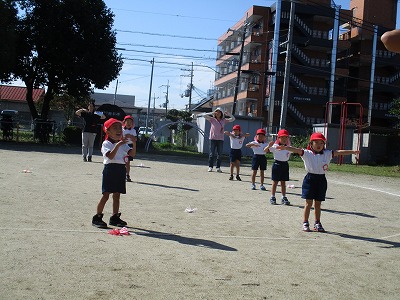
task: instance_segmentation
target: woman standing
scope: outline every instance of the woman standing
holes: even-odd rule
[[[93,101],[88,105],[88,109],[80,109],[76,111],[76,115],[83,118],[85,122],[84,127],[82,131],[82,153],[83,161],[87,161],[91,162],[92,160],[94,142],[96,137],[97,131],[98,131],[97,126],[100,120],[100,119],[104,119],[107,117],[103,114],[100,115],[95,113],[95,107]]]
[[[223,112],[221,108],[216,108],[212,113],[206,113],[202,115],[205,119],[209,121],[211,125],[209,134],[209,138],[210,142],[209,145],[209,149],[208,172],[212,172],[214,164],[215,156],[216,158],[216,168],[217,172],[222,173],[221,168],[221,157],[223,149],[224,137],[224,128],[225,124],[235,121],[235,117],[228,112]]]

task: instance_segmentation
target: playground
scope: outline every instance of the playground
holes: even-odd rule
[[[0,299],[239,299],[398,299],[400,292],[400,179],[394,178],[327,172],[328,186],[327,200],[322,204],[322,221],[327,233],[302,232],[302,215],[304,202],[301,198],[301,183],[306,171],[301,168],[291,168],[288,195],[291,206],[269,205],[270,189],[270,170],[268,165],[266,182],[267,191],[250,190],[251,167],[243,164],[241,172],[242,181],[229,181],[228,158],[224,159],[222,167],[223,173],[207,172],[207,160],[184,157],[155,155],[151,153],[139,153],[131,164],[132,183],[127,183],[127,194],[121,196],[121,218],[128,222],[129,235],[116,236],[109,234],[110,229],[97,229],[90,224],[101,195],[102,158],[97,151],[92,163],[82,162],[79,146],[68,148],[1,142],[0,147],[0,210],[2,214],[0,264]],[[106,206],[104,218],[107,222],[111,212],[111,201]]]

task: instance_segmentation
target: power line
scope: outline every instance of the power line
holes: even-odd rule
[[[196,19],[212,21],[227,22],[235,22],[232,20],[227,20],[221,19],[209,18],[193,16],[188,16],[176,14],[171,14],[154,12],[142,11],[125,9],[111,8],[109,9],[116,10],[125,11],[137,13],[146,14],[162,15],[167,16],[185,18]]]
[[[116,29],[117,32],[131,33],[136,34],[151,35],[165,37],[181,38],[190,39],[203,40],[207,40],[214,41],[218,39],[202,37],[186,36],[176,35],[157,33],[144,32],[138,31],[124,30],[120,30]]]
[[[217,52],[216,50],[206,49],[185,48],[177,47],[173,47],[154,45],[137,44],[127,43],[117,43],[118,45],[125,46],[143,47],[147,47],[163,49],[181,50],[188,51],[208,52]],[[129,51],[128,49],[127,51]]]

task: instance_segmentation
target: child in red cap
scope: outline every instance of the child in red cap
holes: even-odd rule
[[[239,175],[241,158],[242,158],[242,154],[241,147],[242,149],[244,139],[250,135],[249,133],[244,134],[241,132],[241,128],[240,125],[234,125],[233,128],[232,132],[227,131],[223,132],[230,138],[230,148],[231,146],[230,153],[230,175],[229,180],[233,180],[233,172],[236,167],[236,178],[238,181],[242,181]]]
[[[264,149],[266,152],[270,151],[274,157],[274,162],[272,166],[271,176],[272,182],[270,203],[274,205],[276,204],[276,199],[275,195],[277,188],[278,183],[280,181],[282,198],[281,203],[284,205],[290,205],[290,203],[286,196],[286,183],[289,179],[289,166],[288,161],[292,152],[285,150],[278,150],[277,146],[281,145],[290,146],[289,133],[286,129],[282,129],[278,131],[278,132],[276,141],[271,141],[268,146]]]
[[[325,231],[320,221],[321,213],[321,204],[325,199],[327,187],[327,181],[325,175],[331,160],[334,156],[345,155],[358,154],[361,152],[357,150],[326,150],[325,147],[326,139],[322,133],[316,132],[311,135],[307,149],[296,148],[282,145],[276,147],[278,149],[287,150],[299,154],[304,162],[305,168],[308,173],[305,175],[302,186],[302,198],[306,200],[304,211],[303,231],[310,231],[309,221],[308,223],[310,212],[314,200],[314,210],[315,218],[314,231],[325,232]]]
[[[135,140],[133,143],[134,147],[132,148],[127,145],[127,138],[122,135],[122,122],[116,119],[112,118],[105,122],[103,127],[106,137],[102,145],[101,151],[103,155],[103,161],[104,165],[102,181],[102,197],[97,206],[97,213],[92,220],[92,225],[101,228],[107,228],[107,224],[102,220],[104,207],[109,198],[110,194],[113,194],[113,212],[110,218],[109,224],[115,226],[122,227],[127,225],[126,221],[121,220],[119,211],[120,203],[120,194],[126,194],[126,183],[125,178],[126,174],[125,159],[129,156],[134,157],[136,153]]]
[[[260,169],[260,190],[266,191],[264,184],[264,174],[267,167],[267,160],[265,154],[264,148],[268,146],[266,139],[266,132],[263,128],[256,130],[256,135],[254,141],[246,144],[246,147],[253,149],[252,168],[253,171],[251,179],[252,181],[251,189],[254,190],[256,189],[255,181],[258,169]]]
[[[132,116],[128,115],[124,117],[123,124],[123,136],[127,138],[128,139],[127,143],[132,149],[134,146],[133,141],[137,142],[137,133],[135,129],[134,128],[134,120]],[[133,161],[133,157],[129,156],[126,162],[126,179],[127,183],[132,181],[130,177],[130,162]]]

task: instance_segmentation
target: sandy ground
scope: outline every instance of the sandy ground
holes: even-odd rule
[[[230,181],[226,158],[222,174],[207,171],[206,162],[176,157],[140,153],[132,163],[132,183],[127,183],[127,194],[122,196],[122,218],[128,221],[130,236],[114,236],[91,225],[91,219],[100,196],[102,164],[100,155],[95,155],[93,163],[82,163],[79,148],[63,148],[0,143],[0,209],[1,213],[0,248],[0,299],[270,299],[400,299],[400,179],[333,173],[328,173],[328,200],[323,204],[322,221],[327,233],[306,233],[301,231],[303,202],[300,196],[304,169],[291,169],[291,179],[287,184],[296,186],[287,194],[292,206],[270,205],[268,201],[270,195],[269,168],[267,172],[267,191],[250,191],[250,166],[242,166],[242,182]],[[110,218],[111,202],[106,205],[105,219]],[[188,206],[198,209],[192,213],[184,212]]]

